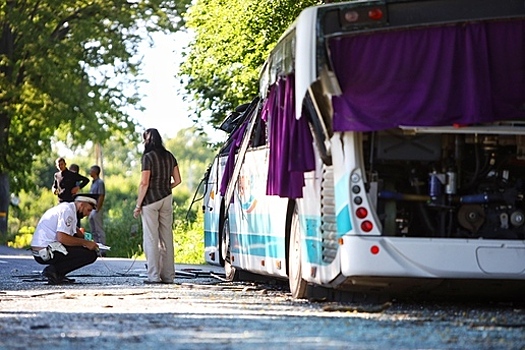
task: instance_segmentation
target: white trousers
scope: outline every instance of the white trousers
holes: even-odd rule
[[[173,213],[172,194],[158,201],[142,207],[143,241],[143,246],[147,261],[147,268],[148,280],[154,282],[165,282],[172,283],[175,277],[174,254],[173,231],[172,232],[173,218]]]

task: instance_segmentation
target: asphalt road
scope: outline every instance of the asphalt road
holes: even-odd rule
[[[218,267],[206,266],[175,265],[178,274],[174,285],[144,285],[145,262],[128,259],[101,258],[94,264],[76,271],[73,276],[78,282],[72,285],[50,286],[38,275],[42,269],[26,251],[15,250],[0,246],[0,349],[127,349],[391,349],[525,349],[525,310],[521,304],[494,301],[483,303],[445,302],[391,302],[377,305],[315,302],[293,300],[286,288],[277,285],[226,282],[221,279],[222,272]]]

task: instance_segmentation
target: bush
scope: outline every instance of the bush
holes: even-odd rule
[[[135,203],[131,203],[125,208],[111,209],[108,214],[105,223],[106,238],[107,240],[106,244],[112,248],[107,253],[107,257],[145,258],[142,245],[142,226],[140,220],[133,218],[132,213]],[[181,219],[176,219],[174,223],[174,234],[175,262],[181,264],[205,264],[204,255],[203,226],[203,215],[197,215],[197,220],[193,222],[189,222]],[[24,249],[29,248],[35,227],[29,226],[23,226],[14,237],[12,241],[6,242],[9,247]]]
[[[177,263],[198,264],[205,264],[204,255],[203,223],[203,214],[197,216],[196,222],[190,222],[179,220],[175,221],[174,239],[175,243],[175,260]]]
[[[140,220],[133,217],[133,210],[136,204],[137,188],[139,181],[139,173],[133,173],[128,175],[118,174],[107,176],[104,180],[106,187],[106,195],[104,205],[104,225],[106,236],[106,244],[112,248],[106,254],[110,257],[122,257],[127,258],[144,257],[142,242],[142,225]],[[176,263],[199,264],[204,264],[203,219],[202,214],[197,203],[189,210],[190,205],[194,191],[182,185],[173,191],[174,205],[174,235],[175,259]],[[56,196],[47,188],[41,188],[32,193],[20,193],[20,206],[10,211],[9,226],[10,234],[5,238],[8,245],[17,248],[25,248],[29,246],[35,228],[42,214],[48,209],[58,203]],[[89,224],[87,218],[81,220],[81,225],[89,233]]]
[[[26,249],[30,247],[32,238],[35,228],[33,227],[23,226],[20,230],[16,236],[14,237],[14,241],[8,241],[6,246],[19,249]]]
[[[106,235],[106,245],[110,246],[111,250],[107,252],[107,256],[116,257],[124,257],[128,258],[144,256],[142,245],[142,228],[140,220],[133,218],[133,212],[135,205],[135,201],[127,201],[124,205],[106,210],[105,217],[104,227]]]

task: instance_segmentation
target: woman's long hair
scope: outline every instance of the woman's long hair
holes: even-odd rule
[[[150,129],[145,130],[143,134],[144,144],[144,154],[145,154],[152,151],[162,151],[166,152],[166,150],[163,144],[162,139],[158,130],[154,128],[150,128]]]

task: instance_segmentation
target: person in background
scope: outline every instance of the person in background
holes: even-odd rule
[[[65,158],[61,157],[56,160],[56,166],[59,171],[54,174],[54,181],[52,186],[52,190],[54,194],[58,196],[59,202],[73,202],[73,196],[81,189],[86,186],[89,182],[88,178],[70,170],[66,166]]]
[[[69,170],[75,173],[78,173],[79,171],[79,167],[78,165],[73,163],[73,165],[72,163],[69,167]]]
[[[78,228],[76,224],[77,218],[77,212],[81,217],[89,215],[92,210],[96,207],[96,200],[88,195],[86,194],[76,196],[73,202],[62,202],[46,211],[41,218],[36,227],[31,244],[32,255],[38,264],[49,265],[43,270],[42,275],[47,278],[49,284],[59,284],[72,283],[75,281],[65,276],[70,272],[92,263],[97,260],[98,245],[92,241],[85,240],[83,234]]]
[[[94,241],[99,243],[106,244],[106,237],[103,225],[103,210],[102,210],[105,197],[105,186],[104,182],[100,177],[101,168],[97,165],[93,165],[90,169],[90,176],[93,178],[90,190],[90,194],[97,195],[97,204],[96,208],[90,213],[89,218],[89,223],[91,232],[93,236]]]
[[[150,128],[143,133],[144,149],[141,168],[141,179],[139,185],[137,203],[133,213],[134,217],[142,216],[143,234],[143,246],[147,261],[147,278],[143,283],[173,283],[175,276],[174,256],[173,233],[172,229],[173,221],[173,213],[172,190],[182,182],[176,158],[164,146],[160,135],[157,129]]]
[[[70,165],[68,169],[72,172],[75,173],[79,173],[79,166],[76,164],[74,163]],[[81,214],[79,213],[77,213],[77,227],[81,228]],[[79,186],[81,183],[81,181],[77,181],[75,186]]]

